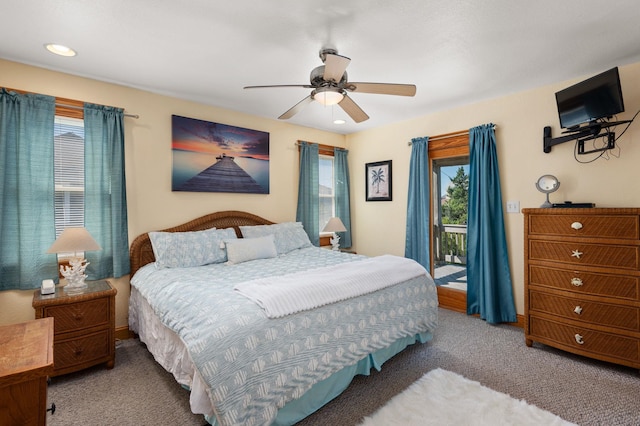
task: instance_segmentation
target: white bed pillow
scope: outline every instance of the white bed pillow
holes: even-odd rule
[[[225,248],[220,243],[237,237],[233,228],[219,229],[212,228],[207,230],[184,232],[148,232],[156,260],[156,267],[161,268],[192,267],[225,262],[227,258]]]
[[[284,222],[279,224],[248,226],[239,226],[244,238],[254,238],[272,234],[274,239],[278,255],[287,253],[293,250],[305,247],[311,247],[312,245],[308,236],[303,227],[302,223],[298,222]]]
[[[262,237],[254,238],[246,238],[226,240],[225,242],[227,255],[227,264],[236,264],[252,260],[270,258],[274,258],[278,255],[274,241],[274,236],[270,234]]]

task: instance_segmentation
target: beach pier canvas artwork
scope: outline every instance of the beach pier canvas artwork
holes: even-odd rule
[[[172,179],[172,191],[248,193],[269,194],[269,133],[265,132],[195,119],[172,115],[172,152],[173,156]]]

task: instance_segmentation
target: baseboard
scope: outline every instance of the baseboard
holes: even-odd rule
[[[439,287],[438,285],[437,290],[439,302],[439,306],[443,308],[466,314],[467,310],[466,299],[466,292],[461,290]],[[525,320],[524,315],[517,314],[517,322],[509,323],[508,324],[519,327],[524,329]],[[477,314],[473,316],[480,317]]]
[[[115,338],[118,340],[124,340],[128,339],[133,338],[135,337],[135,333],[134,333],[128,329],[128,325],[124,327],[120,327],[115,329]]]

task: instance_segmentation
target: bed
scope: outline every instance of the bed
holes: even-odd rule
[[[190,409],[213,425],[293,424],[312,413],[342,392],[356,374],[367,374],[410,345],[427,343],[432,338],[437,322],[437,296],[434,282],[422,267],[407,259],[391,256],[369,258],[311,246],[300,224],[293,222],[277,224],[253,214],[236,211],[225,211],[210,214],[175,227],[138,236],[130,245],[131,293],[129,308],[129,329],[136,333],[160,365],[172,374],[178,383],[190,390]],[[350,292],[379,281],[379,286],[357,294]],[[391,277],[402,282],[382,283]]]

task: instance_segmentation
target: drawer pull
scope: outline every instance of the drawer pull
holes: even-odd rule
[[[584,253],[579,251],[580,250],[572,250],[572,257],[577,257],[575,258],[580,259],[581,255],[585,254]]]
[[[583,227],[582,223],[578,222],[574,222],[571,224],[571,228],[575,230],[579,230]]]
[[[574,277],[571,280],[571,284],[574,286],[579,287],[583,285],[583,281],[580,279],[582,278]]]
[[[575,339],[578,344],[583,345],[584,343],[583,336],[579,334],[575,334]]]
[[[580,306],[576,306],[574,310],[574,314],[575,313],[579,315],[582,313],[583,308]]]
[[[77,356],[81,356],[83,352],[83,348],[81,347],[76,347],[74,352],[75,352],[76,357]]]
[[[82,321],[83,319],[83,314],[78,312],[76,313],[74,313],[73,318],[77,321]]]

